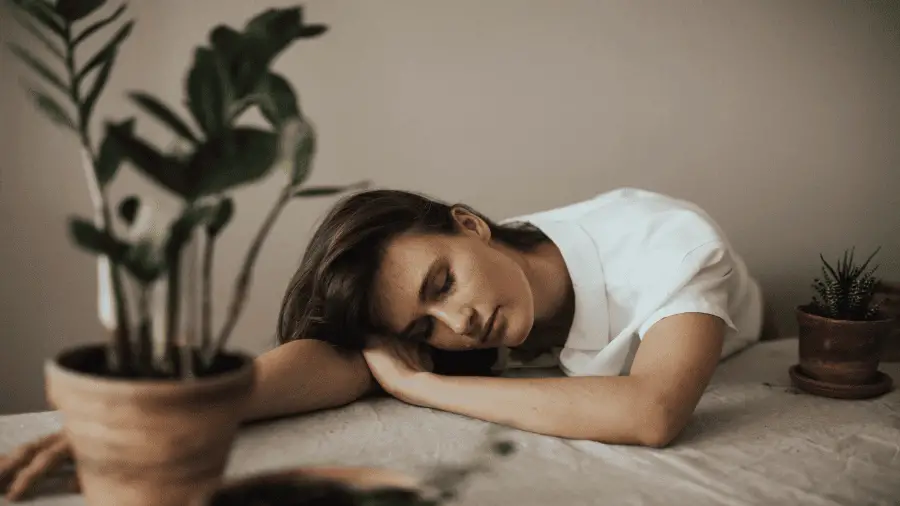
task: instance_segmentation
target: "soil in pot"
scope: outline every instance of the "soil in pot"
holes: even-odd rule
[[[45,365],[48,401],[64,415],[63,429],[73,449],[80,486],[87,503],[92,506],[184,506],[199,494],[214,488],[221,482],[232,444],[253,386],[254,364],[252,357],[239,354],[225,354],[207,375],[190,380],[151,378],[113,377],[107,374],[104,346],[93,345],[68,350]]]
[[[803,373],[812,379],[826,383],[845,385],[859,385],[871,383],[877,379],[878,369],[884,341],[893,324],[892,320],[886,319],[863,321],[837,320],[819,316],[811,312],[808,306],[799,306],[795,312],[799,326],[799,364]]]

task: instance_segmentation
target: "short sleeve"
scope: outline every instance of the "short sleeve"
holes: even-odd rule
[[[725,245],[717,242],[705,245],[686,255],[683,264],[693,273],[685,283],[641,324],[638,329],[638,336],[642,339],[653,325],[666,317],[686,313],[701,313],[713,315],[722,319],[732,331],[738,331],[729,312],[730,298],[737,275],[732,257]]]

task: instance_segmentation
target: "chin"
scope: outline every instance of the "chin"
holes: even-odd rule
[[[532,324],[530,319],[528,323],[522,322],[515,322],[518,324],[512,324],[509,329],[501,344],[507,347],[516,347],[521,345],[527,338],[531,330]]]

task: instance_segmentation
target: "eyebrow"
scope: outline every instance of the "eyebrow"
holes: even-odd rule
[[[436,274],[443,263],[440,259],[435,259],[431,264],[421,282],[418,292],[418,302],[425,302],[427,295],[427,291],[429,282]],[[408,338],[417,321],[418,320],[413,320],[401,331],[400,336],[406,338]]]

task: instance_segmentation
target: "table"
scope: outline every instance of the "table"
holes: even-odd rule
[[[722,362],[685,432],[668,448],[660,449],[608,445],[586,441],[567,440],[517,431],[508,433],[520,449],[510,459],[496,462],[490,472],[473,478],[456,504],[471,505],[692,505],[749,504],[870,505],[900,505],[900,393],[897,389],[876,399],[860,401],[833,400],[804,394],[791,387],[787,369],[796,362],[797,344],[795,339],[762,342]],[[476,450],[490,424],[456,415],[407,405],[391,398],[365,400],[344,407],[242,428],[226,473],[230,477],[306,464],[376,465],[418,474],[435,462],[460,463]],[[59,428],[61,418],[55,412],[0,417],[0,452]],[[78,495],[44,495],[25,503],[37,506],[73,506],[85,503]],[[880,369],[900,381],[900,363],[884,363]]]

